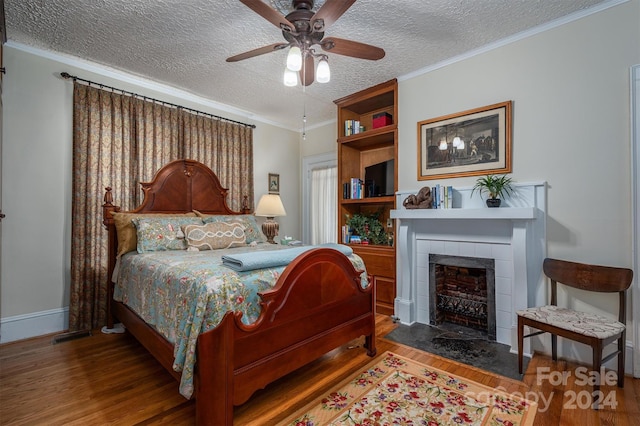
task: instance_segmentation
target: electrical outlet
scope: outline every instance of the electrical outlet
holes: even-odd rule
[[[390,228],[393,226],[392,220],[393,219],[389,218],[387,220],[387,227]]]

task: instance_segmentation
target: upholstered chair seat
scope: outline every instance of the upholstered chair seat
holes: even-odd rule
[[[616,320],[601,315],[573,310],[552,305],[545,306],[528,308],[528,309],[517,311],[517,315],[532,320],[568,330],[587,336],[601,339],[605,339],[619,334],[625,329],[625,325]]]

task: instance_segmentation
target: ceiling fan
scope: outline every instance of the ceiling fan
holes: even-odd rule
[[[291,86],[297,85],[297,71],[303,85],[308,86],[315,81],[314,58],[319,58],[317,82],[328,82],[330,75],[326,54],[316,52],[313,46],[319,46],[323,51],[368,60],[379,60],[385,56],[385,51],[378,47],[359,42],[333,37],[324,38],[325,30],[349,9],[356,0],[327,0],[314,14],[313,10],[314,0],[292,0],[292,11],[285,16],[261,0],[239,0],[244,4],[277,27],[281,30],[286,42],[275,43],[227,58],[226,62],[235,62],[264,54],[289,48],[285,73],[285,84]]]

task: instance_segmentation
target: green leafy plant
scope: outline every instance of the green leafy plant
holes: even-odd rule
[[[476,183],[472,190],[471,195],[477,190],[478,190],[480,194],[487,193],[490,199],[502,198],[511,194],[513,190],[512,185],[512,178],[505,175],[500,176],[496,175],[487,175],[477,179]]]
[[[352,230],[353,235],[359,235],[363,239],[367,239],[371,244],[382,245],[388,245],[389,243],[388,237],[382,224],[379,219],[380,214],[379,212],[368,215],[362,214],[347,215],[346,225]]]

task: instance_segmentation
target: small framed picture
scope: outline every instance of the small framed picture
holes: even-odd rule
[[[268,192],[271,193],[278,194],[279,192],[279,174],[277,174],[269,173],[269,177],[268,181],[269,183],[269,187]]]

